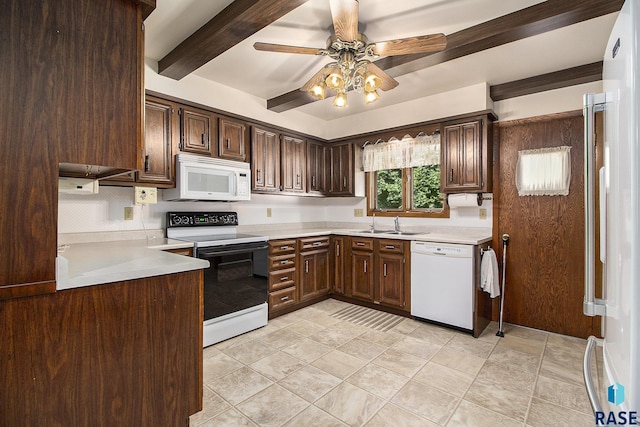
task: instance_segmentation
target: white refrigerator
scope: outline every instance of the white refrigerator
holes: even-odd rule
[[[585,381],[594,412],[614,413],[640,411],[640,56],[640,0],[626,0],[611,33],[604,56],[603,81],[604,94],[585,94],[585,215],[586,233],[584,314],[591,316],[603,316],[603,340],[589,339],[585,355]],[[604,111],[604,166],[598,171],[595,166],[593,131],[593,118],[596,111]],[[602,299],[594,299],[594,231],[598,226],[600,233],[600,261],[603,265],[603,288]],[[604,381],[596,382],[591,376],[590,365],[595,344],[603,346]],[[599,177],[599,199],[595,199],[596,176]],[[596,208],[600,210],[600,222],[595,224]]]

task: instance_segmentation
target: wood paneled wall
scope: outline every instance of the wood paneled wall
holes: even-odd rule
[[[583,120],[581,111],[498,124],[497,128],[498,150],[498,160],[495,165],[494,200],[495,218],[493,244],[502,263],[502,234],[509,233],[510,240],[507,252],[504,320],[511,323],[553,332],[584,338],[592,334],[599,335],[599,321],[595,318],[584,316],[582,310],[584,274],[584,237]],[[569,196],[518,196],[515,181],[516,164],[519,150],[561,146],[571,146],[571,178]]]

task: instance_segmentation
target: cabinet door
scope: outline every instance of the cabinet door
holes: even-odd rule
[[[405,308],[405,295],[404,259],[404,255],[400,254],[380,253],[376,258],[376,264],[378,267],[378,278],[379,302],[383,304],[395,306],[401,308]]]
[[[325,145],[323,144],[311,142],[307,142],[307,192],[323,194],[327,191],[326,180],[326,169],[328,165],[329,151]]]
[[[152,183],[173,184],[172,161],[172,137],[174,129],[173,121],[173,117],[175,113],[175,104],[157,98],[147,97],[145,105],[145,134],[143,150],[143,167],[138,174],[137,182]]]
[[[226,119],[220,118],[219,123],[219,157],[232,160],[244,161],[246,160],[245,149],[245,128],[244,124]]]
[[[50,124],[45,138],[58,145],[59,155],[58,163],[72,163],[86,165],[95,165],[134,170],[139,168],[143,129],[144,88],[142,78],[144,74],[143,34],[137,2],[116,1],[83,1],[43,1],[35,15],[26,9],[25,2],[14,1],[13,6],[3,3],[3,18],[19,6],[20,16],[8,17],[3,23],[16,22],[20,30],[20,54],[35,56],[34,63],[3,60],[2,79],[8,79],[8,71],[5,67],[20,65],[20,71],[39,82],[36,92],[41,99],[33,106],[39,113],[32,123],[26,117],[23,126],[33,126],[41,122]],[[57,34],[49,41],[29,39],[40,35],[29,28],[32,24],[36,27],[48,29],[46,34]],[[11,107],[26,112],[30,109],[21,96]],[[28,86],[18,86],[18,79],[11,82],[18,87],[23,96],[30,94]],[[10,46],[3,37],[2,48],[4,58],[12,58],[6,50]],[[9,102],[8,91],[2,91],[4,103]],[[3,114],[3,125],[11,123]],[[31,22],[20,22],[26,15]],[[31,170],[38,170],[34,164]]]
[[[345,280],[345,237],[334,236],[332,239],[332,253],[333,255],[332,272],[331,276],[333,280],[332,287],[332,291],[338,294],[344,294],[345,290],[344,288]]]
[[[466,191],[482,191],[483,186],[482,167],[482,141],[480,129],[482,121],[472,121],[467,123],[444,126],[444,133],[443,154],[444,164],[442,170],[443,191],[447,192]]]
[[[277,134],[271,131],[253,127],[252,133],[251,144],[252,186],[252,190],[262,192],[273,192],[279,190],[280,182],[280,145],[278,139]]]
[[[358,298],[369,301],[373,301],[374,297],[373,281],[374,275],[373,253],[371,252],[352,250],[351,257],[351,297]]]
[[[339,145],[331,146],[330,151],[330,178],[329,193],[336,196],[349,195],[353,194],[353,150],[351,144],[343,144]]]
[[[305,141],[301,139],[286,135],[282,135],[282,190],[289,192],[304,192],[306,188],[305,179],[305,158],[306,154],[305,149]]]
[[[181,140],[180,149],[181,151],[211,156],[216,151],[212,150],[215,143],[211,141],[211,135],[216,135],[215,130],[215,121],[209,112],[188,108],[180,108],[181,126]]]
[[[328,280],[329,274],[328,249],[310,252],[300,254],[299,263],[300,273],[298,283],[300,291],[298,300],[302,302],[319,296],[329,292],[329,285]]]

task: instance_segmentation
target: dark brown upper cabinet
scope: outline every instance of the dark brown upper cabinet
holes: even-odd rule
[[[477,192],[492,192],[492,177],[491,173],[492,151],[491,147],[492,137],[492,121],[490,116],[482,116],[461,121],[443,123],[441,131],[442,139],[441,145],[442,153],[441,178],[442,193]]]
[[[245,132],[246,128],[244,124],[239,122],[230,120],[225,118],[220,118],[219,123],[219,143],[218,154],[220,158],[241,161],[246,161],[247,157],[245,147]]]
[[[153,184],[174,184],[172,145],[173,141],[178,138],[177,131],[178,124],[177,117],[177,107],[175,103],[147,95],[145,106],[145,135],[143,149],[143,167],[138,171],[137,182]]]
[[[276,132],[252,126],[251,149],[252,187],[252,191],[261,192],[276,192],[280,190],[280,143],[278,135]]]
[[[216,128],[217,120],[209,111],[184,106],[179,109],[180,119],[180,151],[185,152],[216,157],[217,152],[216,141],[211,138],[217,136]]]
[[[282,174],[281,179],[282,191],[289,192],[306,192],[306,149],[305,140],[291,136],[282,134],[281,137],[281,154]]]
[[[307,152],[306,156],[307,168],[307,193],[323,195],[327,192],[327,171],[330,160],[330,151],[326,144],[317,142],[307,141]]]
[[[354,186],[353,182],[354,176],[354,149],[351,143],[330,145],[330,161],[328,169],[329,175],[328,195],[333,196],[349,196],[354,194]]]

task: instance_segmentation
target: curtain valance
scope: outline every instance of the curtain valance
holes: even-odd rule
[[[411,167],[431,165],[440,163],[440,134],[428,135],[421,133],[414,138],[407,134],[400,140],[394,137],[385,142],[379,141],[374,144],[366,143],[363,152],[363,164],[365,172],[370,172],[388,169],[399,169]]]

